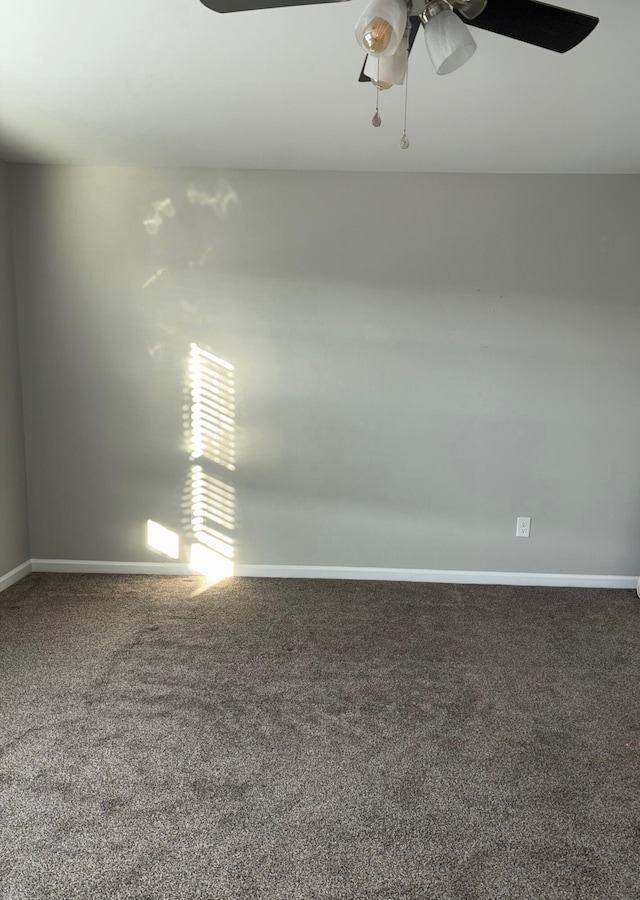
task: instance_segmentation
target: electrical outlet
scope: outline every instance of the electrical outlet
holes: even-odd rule
[[[530,529],[531,517],[518,517],[517,519],[516,536],[528,538],[530,535]]]

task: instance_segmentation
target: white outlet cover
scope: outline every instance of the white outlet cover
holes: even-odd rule
[[[531,517],[517,517],[516,534],[517,537],[530,537],[530,529]]]

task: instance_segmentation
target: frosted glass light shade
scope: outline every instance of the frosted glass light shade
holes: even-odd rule
[[[368,55],[365,63],[364,74],[369,77],[374,85],[384,89],[393,85],[402,85],[405,80],[408,62],[406,42],[403,42],[395,53],[391,56],[382,58]]]
[[[452,72],[467,62],[476,50],[476,44],[468,29],[455,13],[450,10],[443,10],[431,18],[425,25],[425,43],[434,68],[437,74],[442,75]]]
[[[395,53],[405,32],[407,17],[407,6],[405,0],[372,0],[360,17],[356,25],[356,39],[359,45],[367,54],[381,58],[391,56]]]

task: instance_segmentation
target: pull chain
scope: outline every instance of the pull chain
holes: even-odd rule
[[[377,80],[378,84],[376,84],[376,106],[375,113],[372,119],[372,123],[375,128],[379,127],[383,123],[379,114],[379,97],[380,93],[379,82],[379,77],[380,61],[378,58],[377,65]]]
[[[404,150],[408,149],[410,145],[407,135],[407,117],[408,95],[409,68],[408,64],[409,48],[409,39],[410,25],[408,19],[406,32],[407,52],[407,68],[405,78],[405,91],[404,114],[404,127],[403,134],[400,141],[400,148]]]

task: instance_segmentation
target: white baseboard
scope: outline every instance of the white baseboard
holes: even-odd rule
[[[590,575],[586,574],[500,572],[488,571],[444,570],[393,568],[373,568],[279,565],[238,565],[234,574],[244,577],[299,578],[373,580],[444,583],[597,588],[636,589],[638,582],[637,576]],[[33,559],[30,565],[33,572],[172,575],[197,575],[186,563],[144,562],[117,562],[105,561]]]
[[[0,576],[0,591],[3,591],[22,579],[32,571],[32,562],[29,560],[16,567],[4,575]]]
[[[636,587],[637,576],[619,576],[572,574],[503,572],[487,571],[413,569],[399,568],[360,568],[344,567],[247,565],[237,567],[236,574],[251,577],[279,577],[378,580],[471,584],[583,587],[612,588],[628,589]]]
[[[181,576],[195,574],[189,565],[181,563],[151,562],[135,562],[53,559],[31,559],[32,572],[95,574],[163,575]]]

